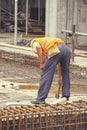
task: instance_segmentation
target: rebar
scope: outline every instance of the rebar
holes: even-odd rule
[[[42,105],[28,106],[18,106],[1,109],[0,110],[0,130],[87,130],[87,102],[85,101],[83,102],[68,103],[63,105],[61,104],[52,105],[48,105],[40,106]]]
[[[79,53],[75,53],[74,49],[75,51],[75,40],[76,36],[87,36],[87,33],[76,32],[75,29],[76,28],[75,25],[72,25],[72,31],[66,30],[62,30],[62,33],[64,33],[64,32],[68,34],[68,36],[69,34],[71,38],[72,52],[72,62],[74,62],[74,57],[77,57],[75,56],[80,57],[87,58],[87,54],[83,53],[84,54]]]

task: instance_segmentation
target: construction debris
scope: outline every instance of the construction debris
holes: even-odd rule
[[[2,8],[0,8],[1,12],[1,23],[0,32],[14,32],[14,15],[11,14],[6,10]],[[38,20],[30,19],[29,17],[28,22],[28,33],[43,34],[45,34],[45,24],[43,23],[38,23]],[[18,15],[18,32],[25,32],[26,30],[26,17],[24,17],[22,16],[23,12],[20,12]]]

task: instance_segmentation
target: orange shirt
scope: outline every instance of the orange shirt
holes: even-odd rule
[[[38,42],[41,46],[41,47],[45,53],[47,53],[50,47],[51,47],[56,44],[65,44],[65,43],[62,39],[58,38],[53,38],[47,37],[44,37],[40,38],[36,38],[31,41],[31,47],[32,47],[34,42]]]

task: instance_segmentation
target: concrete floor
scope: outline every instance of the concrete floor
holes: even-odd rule
[[[16,84],[13,86],[12,87],[9,83],[9,85],[5,86],[5,88],[4,88],[0,86],[0,109],[9,107],[14,106],[22,106],[27,105],[25,106],[29,105],[33,105],[31,103],[31,100],[35,98],[37,95],[38,90],[31,89],[27,90],[29,89],[19,89],[18,84]],[[87,93],[85,92],[86,93],[80,92],[82,93],[75,92],[71,92],[71,96],[69,100],[70,101],[66,101],[66,99],[62,99],[62,102],[61,103],[64,104],[68,102],[70,103],[78,101],[87,101]],[[53,104],[60,103],[61,98],[61,94],[60,93],[60,98],[58,99],[56,98],[54,93],[49,93],[47,99],[46,98],[46,103],[51,104]]]

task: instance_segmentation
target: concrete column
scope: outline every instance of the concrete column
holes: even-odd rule
[[[46,29],[45,33],[46,31],[46,36],[52,37],[56,37],[65,38],[65,34],[62,34],[61,31],[62,29],[66,29],[66,6],[67,0],[46,0],[46,26],[45,31]]]
[[[46,0],[46,26],[45,31],[46,29],[45,33],[46,31],[46,36],[52,37],[56,37],[57,35],[57,30],[56,32],[57,28],[56,30],[57,24],[57,1],[59,0]]]
[[[57,37],[59,37],[63,39],[64,40],[66,40],[66,34],[62,34],[61,32],[64,27],[66,30],[67,24],[66,25],[67,21],[67,0],[58,0],[57,7],[57,28],[56,26],[57,32]]]

